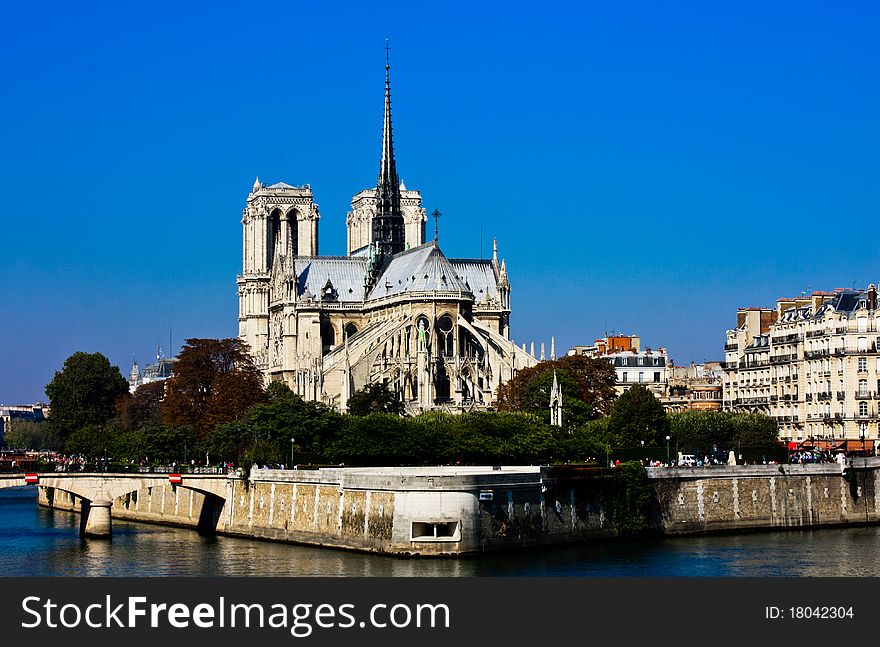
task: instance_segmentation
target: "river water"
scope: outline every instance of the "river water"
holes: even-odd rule
[[[78,515],[38,507],[35,488],[0,489],[0,576],[493,576],[880,576],[880,527],[754,533],[750,534],[659,539],[648,541],[609,541],[454,559],[403,559],[227,537],[205,537],[191,530],[114,520],[113,541],[80,540]]]

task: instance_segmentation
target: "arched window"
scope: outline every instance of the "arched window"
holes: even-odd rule
[[[326,355],[328,353],[335,347],[335,331],[332,325],[329,321],[326,321],[321,324],[320,334],[321,332],[322,354]]]
[[[435,380],[435,391],[437,400],[450,400],[450,382],[448,374],[442,363],[438,363]]]
[[[452,319],[449,315],[444,315],[437,321],[437,330],[438,346],[441,356],[450,357],[454,355],[454,346],[453,325]]]
[[[862,417],[867,417],[868,413],[868,403],[863,401],[859,403],[859,416]]]
[[[344,331],[345,339],[349,339],[353,337],[357,334],[358,330],[357,326],[353,323],[349,323],[345,325]]]
[[[270,214],[267,224],[266,261],[266,266],[268,270],[272,269],[276,246],[280,242],[281,234],[281,225],[282,215],[280,209],[275,209]]]
[[[287,235],[288,239],[286,242],[286,253],[291,253],[294,255],[299,255],[298,240],[298,221],[296,209],[291,209],[286,216]]]

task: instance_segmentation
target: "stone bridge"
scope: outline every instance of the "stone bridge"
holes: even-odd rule
[[[233,491],[234,481],[242,477],[234,474],[200,474],[134,473],[44,473],[27,475],[22,473],[0,475],[0,489],[34,485],[70,493],[81,500],[81,513],[80,534],[85,537],[108,538],[112,536],[111,510],[114,500],[144,488],[165,485],[170,482],[172,486],[197,491],[214,504],[206,507],[213,511],[211,522],[214,528],[221,509]]]

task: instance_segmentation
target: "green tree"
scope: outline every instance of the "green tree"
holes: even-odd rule
[[[294,462],[314,462],[323,457],[326,447],[338,432],[343,417],[323,403],[305,400],[294,393],[283,383],[273,382],[267,387],[266,394],[269,402],[254,405],[244,419],[218,425],[206,441],[206,450],[217,459],[244,465],[271,463],[290,464],[292,449]]]
[[[776,422],[770,417],[762,414],[754,414],[714,411],[687,411],[669,414],[670,432],[676,443],[684,452],[704,454],[716,447],[719,453],[746,448],[757,451],[773,448],[778,444],[778,430]]]
[[[27,420],[11,420],[3,438],[6,446],[15,449],[28,449],[39,450],[60,448],[57,440],[53,433],[52,428],[46,421],[38,422]]]
[[[115,429],[110,425],[86,425],[79,428],[69,435],[65,444],[65,450],[70,453],[96,458],[111,458],[111,451],[115,445]]]
[[[262,376],[248,353],[247,345],[238,338],[230,339],[187,339],[173,370],[173,376],[166,381],[165,395],[161,408],[162,422],[169,427],[185,427],[194,429],[200,440],[205,440],[218,425],[231,421],[243,419],[252,405],[266,400],[262,384]]]
[[[605,465],[609,449],[608,438],[608,425],[609,417],[589,421],[578,427],[572,429],[570,433],[562,435],[559,440],[561,452],[565,460],[581,462],[594,462]]]
[[[563,424],[568,428],[580,426],[588,421],[607,415],[613,405],[616,394],[614,387],[616,376],[613,368],[607,360],[575,355],[563,357],[557,360],[542,362],[533,367],[520,370],[516,376],[501,386],[498,393],[498,411],[510,411],[529,412],[549,421],[549,404],[554,370],[563,394]]]
[[[404,406],[395,393],[384,384],[379,382],[370,384],[352,394],[348,402],[348,410],[351,415],[362,416],[374,413],[403,414]]]
[[[61,371],[56,371],[53,379],[46,387],[46,393],[49,399],[51,413],[49,423],[59,442],[65,442],[74,432],[88,426],[100,427],[112,418],[115,412],[115,405],[120,398],[128,395],[129,385],[116,366],[112,366],[107,358],[99,352],[93,353],[77,352],[66,359]]]
[[[609,416],[608,427],[609,440],[612,445],[622,447],[651,446],[658,446],[664,442],[669,430],[669,422],[661,404],[654,394],[643,386],[637,385],[626,390],[617,400]]]

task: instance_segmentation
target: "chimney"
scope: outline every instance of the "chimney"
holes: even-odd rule
[[[868,309],[872,311],[876,310],[877,306],[877,292],[874,284],[870,284],[868,288],[867,298],[868,300]]]

